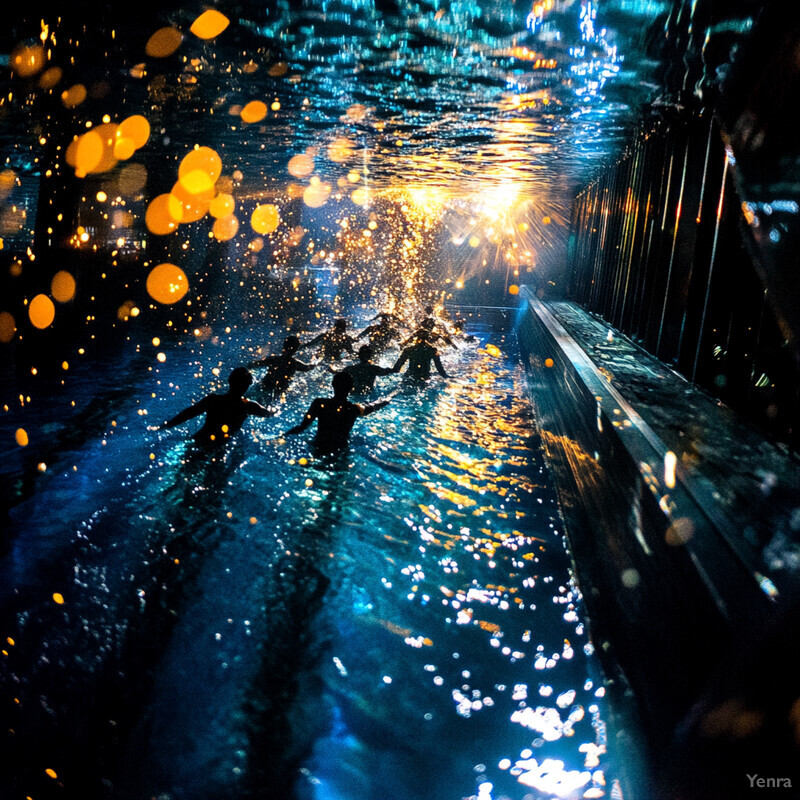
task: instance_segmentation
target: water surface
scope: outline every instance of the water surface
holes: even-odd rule
[[[52,431],[65,448],[53,451],[33,490],[13,509],[8,550],[2,561],[2,706],[9,719],[2,782],[9,797],[309,798],[364,800],[619,796],[614,752],[608,752],[607,698],[565,549],[556,501],[510,334],[478,326],[475,340],[443,355],[450,378],[412,387],[391,376],[376,391],[400,390],[387,408],[358,422],[348,451],[322,460],[312,457],[307,436],[282,437],[315,395],[328,393],[329,375],[320,369],[296,380],[273,418],[251,421],[215,460],[196,452],[186,436],[199,422],[161,433],[146,430],[218,385],[231,367],[252,358],[252,333],[193,345],[161,346],[166,362],[152,360],[144,347],[119,371],[125,390],[98,411],[83,440]],[[91,406],[89,381],[79,402]]]

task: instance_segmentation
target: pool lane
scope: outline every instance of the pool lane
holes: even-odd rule
[[[298,420],[311,395],[327,392],[327,376],[312,373],[298,381],[277,418],[252,423],[218,463],[198,462],[180,434],[145,434],[142,410],[157,419],[177,410],[188,388],[219,363],[218,353],[176,348],[163,367],[143,378],[104,439],[64,455],[40,491],[14,511],[16,538],[2,572],[17,587],[0,614],[4,647],[0,701],[10,720],[2,782],[16,796],[49,797],[80,790],[84,797],[257,798],[431,798],[620,797],[616,774],[624,755],[614,752],[608,734],[608,698],[570,569],[555,494],[541,451],[511,334],[477,329],[476,341],[444,355],[451,380],[433,379],[421,389],[388,377],[378,390],[399,389],[389,407],[357,423],[350,449],[337,459],[314,460],[303,436],[284,441],[279,434]],[[228,343],[227,355],[245,352],[245,339]]]

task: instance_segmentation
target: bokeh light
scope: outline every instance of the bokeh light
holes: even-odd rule
[[[188,279],[182,268],[170,263],[161,263],[152,269],[147,277],[146,288],[150,297],[159,303],[167,305],[173,304],[181,300],[187,292],[189,287]]]
[[[30,301],[28,312],[31,323],[38,329],[44,329],[48,327],[53,323],[55,316],[55,307],[53,301],[46,294],[38,294]]]
[[[251,101],[245,105],[240,114],[243,121],[249,123],[254,123],[262,121],[267,116],[268,110],[266,104],[261,101]]]
[[[2,311],[0,314],[0,343],[7,343],[12,340],[16,331],[16,325],[14,317],[9,311]]]
[[[180,182],[186,191],[192,194],[200,194],[213,189],[217,179],[221,175],[222,161],[216,151],[209,147],[203,146],[192,150],[181,161],[178,173]]]
[[[177,51],[182,41],[182,34],[176,28],[169,26],[161,28],[151,35],[145,46],[145,51],[148,56],[155,58],[167,58]]]
[[[61,303],[65,303],[70,301],[74,298],[76,289],[76,283],[72,274],[64,270],[59,270],[53,277],[51,281],[51,293],[54,299]]]
[[[216,37],[224,31],[229,26],[229,19],[220,12],[214,9],[208,9],[195,19],[190,27],[190,31],[196,36],[201,39],[211,39]]]
[[[166,235],[175,231],[182,220],[183,209],[181,201],[172,194],[167,193],[156,196],[148,205],[145,217],[145,222],[149,231],[157,235]]]
[[[46,62],[46,53],[44,48],[40,45],[21,45],[13,50],[9,58],[9,63],[14,72],[21,77],[30,77],[40,72],[43,68]]]
[[[256,207],[251,216],[251,227],[256,233],[263,234],[268,234],[274,232],[278,227],[280,223],[280,216],[278,208],[272,204],[263,204]]]

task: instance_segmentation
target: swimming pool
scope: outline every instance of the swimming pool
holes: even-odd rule
[[[622,797],[616,770],[627,755],[614,752],[604,678],[593,650],[564,543],[554,487],[544,462],[512,333],[476,324],[473,342],[443,355],[451,380],[432,378],[423,388],[404,385],[399,377],[380,379],[376,395],[398,388],[390,406],[356,424],[348,452],[314,460],[305,435],[284,439],[280,433],[298,422],[311,397],[328,393],[330,375],[320,369],[296,378],[274,418],[250,420],[219,459],[199,457],[186,437],[199,421],[163,433],[146,430],[222,383],[229,369],[253,358],[253,334],[236,331],[206,342],[141,345],[98,392],[98,379],[73,384],[86,411],[82,436],[67,428],[45,430],[50,444],[45,467],[12,510],[7,550],[2,561],[2,697],[5,763],[0,780],[11,797],[298,798],[312,800]],[[40,424],[35,410],[12,408],[3,423],[11,434],[24,418],[34,448]]]

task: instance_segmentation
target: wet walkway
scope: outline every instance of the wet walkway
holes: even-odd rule
[[[737,548],[758,571],[768,574],[777,585],[787,585],[794,581],[800,569],[800,460],[741,420],[725,406],[653,357],[603,321],[570,302],[548,302],[547,307],[610,382],[633,407],[670,450],[717,508],[729,530],[735,532]]]

